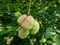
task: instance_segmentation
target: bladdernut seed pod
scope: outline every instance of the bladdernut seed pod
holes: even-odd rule
[[[39,23],[35,20],[33,24],[33,28],[30,30],[30,34],[32,35],[35,35],[39,30]]]
[[[28,34],[29,36],[29,31],[25,31],[25,30],[21,28],[22,29],[18,31],[18,37],[22,39],[27,38]]]
[[[27,15],[25,14],[21,15],[18,19],[17,22],[20,24],[26,19]]]
[[[51,39],[54,43],[55,42],[57,37],[57,34],[53,36],[52,35]]]
[[[22,23],[21,25],[25,30],[29,30],[32,29],[34,20],[32,16],[28,16]]]
[[[46,41],[46,39],[44,38],[40,40],[41,43],[45,43]]]

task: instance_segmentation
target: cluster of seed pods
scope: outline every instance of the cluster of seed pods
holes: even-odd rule
[[[22,39],[26,38],[29,34],[31,35],[35,35],[39,30],[39,24],[37,20],[34,20],[34,19],[31,15],[27,16],[28,15],[24,14],[20,16],[17,21],[20,25],[21,27],[21,29],[19,29],[18,34],[18,36]]]

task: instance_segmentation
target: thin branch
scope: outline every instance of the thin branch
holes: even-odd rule
[[[31,5],[32,0],[30,0],[29,8],[28,11],[28,15],[30,15],[30,11]]]

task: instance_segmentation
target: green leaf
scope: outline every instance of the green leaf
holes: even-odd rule
[[[53,36],[54,35],[56,34],[53,32],[53,28],[49,27],[46,29],[46,38],[49,38]]]
[[[52,43],[52,45],[56,45],[56,43]]]
[[[56,41],[56,45],[60,45],[60,35],[58,35]]]

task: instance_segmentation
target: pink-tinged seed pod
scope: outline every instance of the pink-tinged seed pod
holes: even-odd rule
[[[22,23],[22,27],[26,30],[30,30],[33,26],[33,24],[34,20],[32,16],[28,16]]]
[[[22,29],[18,31],[18,37],[22,39],[27,38],[28,34],[29,36],[29,31],[24,31],[26,30]]]
[[[20,24],[26,19],[27,15],[25,14],[21,15],[18,19],[17,22]]]

